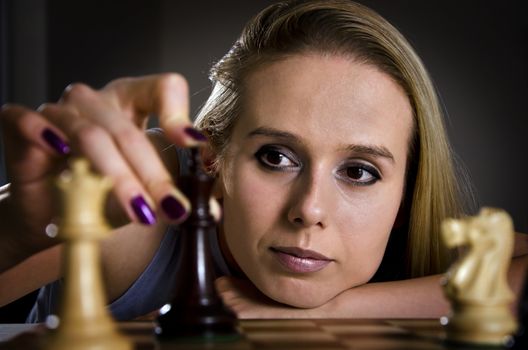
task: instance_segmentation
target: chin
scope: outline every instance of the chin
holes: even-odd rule
[[[276,300],[276,301],[289,306],[297,308],[308,309],[316,308],[323,305],[331,299],[324,299],[324,301],[321,301],[321,299],[313,300],[301,300],[298,298],[291,298],[285,297],[287,298],[283,298],[273,299]]]
[[[310,282],[306,280],[298,280],[287,277],[287,281],[275,281],[271,283],[255,283],[257,287],[263,294],[276,301],[283,304],[298,308],[315,308],[324,304],[341,292],[342,291],[333,291],[324,289],[320,287],[320,284],[314,282]],[[317,286],[312,285],[317,284]]]

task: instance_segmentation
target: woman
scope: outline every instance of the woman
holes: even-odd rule
[[[7,224],[1,239],[6,252],[1,268],[11,267],[1,277],[17,287],[0,297],[3,301],[60,278],[58,247],[40,234],[53,215],[53,199],[46,179],[64,165],[64,152],[82,153],[91,160],[95,168],[116,181],[111,217],[116,223],[119,219],[118,206],[133,223],[121,226],[103,246],[103,262],[111,309],[119,320],[136,317],[162,306],[176,278],[171,253],[179,235],[167,229],[167,222],[180,223],[189,209],[189,203],[172,182],[168,169],[176,170],[185,151],[173,152],[166,140],[179,146],[203,145],[209,169],[218,179],[215,194],[225,214],[214,245],[215,259],[225,275],[216,284],[227,304],[241,317],[379,317],[434,316],[445,313],[447,306],[441,295],[438,276],[451,260],[440,241],[439,230],[442,219],[464,214],[460,190],[435,93],[424,67],[403,37],[381,17],[362,6],[346,1],[291,1],[270,6],[248,24],[236,44],[212,70],[213,92],[195,123],[208,139],[188,124],[187,88],[182,77],[175,75],[116,80],[98,92],[78,83],[67,90],[59,103],[42,106],[36,113],[15,105],[3,109],[2,116],[6,131],[7,166],[12,179],[8,195],[0,204],[0,219]],[[30,320],[37,321],[54,311],[59,281],[42,289]],[[164,134],[151,133],[153,144],[140,132],[149,113],[158,113]],[[517,288],[525,257],[512,264],[512,280]],[[165,150],[159,159],[155,149]]]

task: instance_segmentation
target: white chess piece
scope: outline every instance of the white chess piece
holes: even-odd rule
[[[58,186],[61,191],[63,209],[57,237],[64,240],[63,256],[62,260],[64,281],[64,286],[60,304],[59,316],[50,318],[56,329],[51,330],[49,337],[45,342],[45,348],[51,350],[132,350],[132,343],[117,331],[117,327],[106,309],[106,299],[103,288],[100,261],[99,241],[108,235],[109,229],[103,216],[103,204],[110,185],[109,181],[90,172],[88,161],[76,158],[71,165],[71,171],[65,173],[58,179]]]
[[[443,286],[445,294],[452,306],[452,314],[447,318],[446,329],[448,339],[453,341],[487,345],[502,345],[517,328],[516,321],[510,310],[510,305],[514,297],[507,280],[507,272],[513,251],[514,239],[514,233],[512,221],[509,215],[503,210],[491,208],[483,208],[477,216],[460,219],[449,219],[444,221],[442,225],[442,233],[445,244],[450,248],[466,246],[468,251],[450,267],[446,274],[445,282]]]

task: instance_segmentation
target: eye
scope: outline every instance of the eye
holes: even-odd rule
[[[277,146],[268,146],[268,145],[260,148],[255,154],[256,159],[258,160],[260,164],[269,169],[274,170],[279,170],[283,171],[288,170],[292,170],[295,168],[299,167],[299,163],[293,160],[295,158],[291,151],[281,148]]]
[[[373,167],[365,164],[357,163],[359,164],[349,164],[337,171],[337,174],[340,179],[353,185],[360,186],[370,185],[376,182],[381,179],[380,172]]]

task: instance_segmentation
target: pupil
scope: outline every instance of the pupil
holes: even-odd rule
[[[363,169],[356,167],[349,167],[351,168],[347,168],[347,176],[354,179],[359,179],[362,177],[363,173]]]
[[[269,152],[267,156],[267,160],[272,164],[280,164],[282,160],[282,155],[278,152]]]

